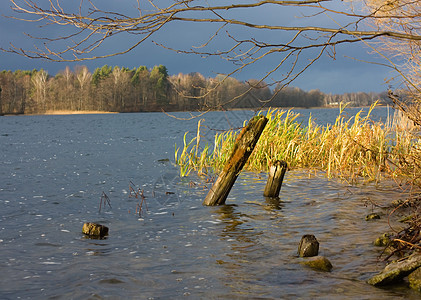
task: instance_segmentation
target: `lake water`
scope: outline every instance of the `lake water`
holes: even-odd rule
[[[194,176],[180,179],[176,167],[172,164],[175,144],[180,145],[185,131],[195,133],[197,120],[181,121],[160,113],[48,116],[9,116],[0,118],[0,299],[154,299],[173,298],[270,299],[274,298],[377,299],[419,298],[419,294],[400,287],[381,289],[369,286],[364,281],[384,267],[378,259],[382,249],[371,246],[374,238],[389,229],[386,217],[374,222],[366,222],[363,217],[372,211],[372,203],[385,204],[404,195],[392,184],[351,186],[300,170],[287,172],[278,202],[266,200],[262,195],[267,174],[242,173],[234,186],[225,206],[217,207],[201,206],[210,184]],[[320,254],[328,257],[334,267],[331,273],[318,272],[301,265],[296,253],[301,235],[314,233],[320,242]],[[245,111],[208,113],[204,117],[209,128],[218,129],[238,126],[253,113]],[[83,222],[98,222],[110,227],[109,237],[101,240],[88,239],[81,233]],[[338,109],[317,109],[313,110],[295,110],[306,115],[312,113],[319,123],[334,122]],[[140,200],[130,196],[130,183],[144,191],[148,211],[144,204],[141,217],[137,211]],[[101,196],[104,192],[110,199],[111,207],[102,205],[99,212]],[[387,108],[377,108],[375,114],[376,118],[386,119]],[[208,130],[202,139],[211,141],[215,130]],[[187,117],[189,113],[177,113],[176,117]]]

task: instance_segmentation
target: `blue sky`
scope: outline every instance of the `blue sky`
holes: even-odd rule
[[[150,67],[161,64],[166,66],[170,74],[197,72],[201,73],[207,77],[213,77],[217,74],[230,72],[234,67],[231,63],[216,57],[203,58],[196,55],[178,54],[155,45],[152,41],[164,42],[171,47],[187,49],[191,46],[198,45],[207,40],[211,33],[208,25],[183,26],[182,24],[175,24],[167,27],[142,45],[127,54],[110,58],[74,63],[65,62],[59,63],[27,58],[14,54],[0,52],[0,70],[9,70],[43,68],[53,75],[68,66],[72,68],[76,65],[86,65],[91,71],[105,64],[123,66],[131,68],[143,65]],[[366,46],[354,44],[336,47],[337,54],[335,60],[325,55],[292,84],[305,90],[318,89],[326,93],[365,92],[380,92],[386,90],[388,86],[384,81],[392,75],[387,68],[372,64],[360,62],[350,57],[360,60],[372,61],[377,59]],[[35,23],[26,22],[5,18],[4,15],[12,15],[9,1],[3,0],[0,4],[0,10],[3,16],[0,17],[0,47],[7,48],[11,41],[16,47],[28,48],[32,47],[34,41],[25,36],[24,32],[41,35],[46,33],[56,37],[66,28],[40,27]],[[239,80],[258,79],[279,62],[279,57],[273,57],[234,76]],[[296,25],[302,24],[308,20],[288,15],[281,16],[273,12],[263,9],[257,13],[267,22],[276,23],[279,18],[283,18],[281,22],[289,22]],[[134,40],[135,36],[121,35],[115,39],[105,44],[100,51],[106,53],[123,47]],[[129,11],[133,9],[135,1],[110,1],[111,8],[121,11]],[[216,49],[225,47],[228,40],[221,38],[212,45]],[[282,71],[272,75],[272,79],[276,80],[280,79]],[[320,18],[320,25],[330,20]],[[242,35],[252,34],[245,31]]]

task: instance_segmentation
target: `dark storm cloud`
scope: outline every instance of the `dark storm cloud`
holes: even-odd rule
[[[215,57],[205,58],[195,55],[178,54],[153,44],[152,40],[164,43],[170,47],[188,50],[193,46],[198,46],[203,43],[211,36],[213,31],[209,29],[209,25],[201,24],[189,25],[188,30],[181,24],[174,23],[159,32],[143,45],[125,55],[104,59],[74,63],[58,63],[35,59],[30,59],[7,53],[0,53],[1,60],[0,69],[8,70],[42,68],[46,69],[50,74],[54,74],[63,69],[68,65],[72,68],[76,65],[87,65],[91,71],[105,64],[124,66],[131,68],[143,65],[150,67],[160,64],[166,65],[170,74],[199,72],[206,76],[214,76],[218,73],[226,73],[231,71],[234,66],[225,60]],[[376,57],[372,55],[368,55],[369,49],[359,45],[348,45],[337,48],[337,54],[335,60],[325,55],[292,84],[306,90],[319,89],[324,92],[339,93],[361,91],[384,91],[387,87],[383,80],[390,75],[387,69],[371,64],[359,62],[345,56],[353,57],[360,60],[374,61]],[[49,34],[57,36],[64,34],[66,29],[62,27],[51,27],[39,28],[36,23],[29,23],[6,18],[0,16],[0,46],[6,49],[11,41],[15,46],[27,49],[33,47],[34,41],[26,37],[23,32],[41,35],[47,30]],[[280,61],[277,55],[236,75],[237,79],[244,80],[261,77]],[[138,37],[131,35],[117,35],[113,40],[105,43],[97,54],[103,54],[123,50]],[[127,13],[136,14],[135,1],[120,2],[110,1],[103,1],[108,5],[107,9],[113,9]],[[283,17],[273,12],[261,9],[256,15],[261,17],[255,18],[255,22],[275,22]],[[222,33],[219,38],[211,47],[217,49],[227,47],[230,42]],[[3,15],[12,15],[9,1],[0,1],[0,10]],[[302,24],[306,19],[294,17],[288,14],[289,20],[294,24]],[[268,81],[280,79],[285,70],[280,70],[271,76]],[[262,39],[270,36],[270,32],[260,33],[258,37]],[[236,28],[232,27],[229,32],[236,33]],[[271,38],[275,40],[282,38],[278,35]],[[254,34],[251,31],[239,34]],[[331,22],[321,18],[321,22]]]

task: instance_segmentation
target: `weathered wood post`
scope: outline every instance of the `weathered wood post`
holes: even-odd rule
[[[0,116],[2,116],[3,115],[2,110],[2,100],[1,95],[2,89],[0,86]]]
[[[277,160],[269,167],[269,175],[265,189],[263,195],[266,197],[270,197],[275,198],[279,196],[279,194],[287,167],[287,163],[285,161],[281,161]]]
[[[268,121],[267,117],[261,116],[254,116],[249,122],[246,127],[243,128],[237,138],[232,152],[224,168],[208,193],[203,203],[203,204],[212,206],[217,205],[221,205],[225,203],[226,199],[240,172],[247,161]]]

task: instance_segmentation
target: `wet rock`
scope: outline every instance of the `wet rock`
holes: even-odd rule
[[[374,245],[379,247],[383,247],[387,246],[390,242],[390,233],[384,233],[383,235],[379,237],[374,241]]]
[[[408,277],[409,284],[411,288],[420,292],[421,292],[421,267],[420,267],[410,274]]]
[[[299,246],[298,251],[298,255],[301,257],[309,257],[316,256],[318,255],[319,247],[319,243],[314,235],[304,235],[301,240]]]
[[[418,268],[421,267],[421,254],[413,254],[406,259],[402,261],[396,261],[391,263],[385,267],[383,271],[369,279],[367,282],[372,285],[377,286],[385,285],[399,282],[405,277]]]
[[[380,215],[376,213],[370,213],[372,214],[368,214],[365,218],[366,221],[374,220],[376,219],[380,219]]]
[[[94,237],[103,237],[107,235],[109,230],[106,226],[94,223],[84,223],[82,230],[82,232],[86,235]]]
[[[322,256],[314,256],[316,257],[307,258],[303,261],[301,262],[302,264],[310,267],[316,270],[324,271],[329,272],[332,270],[332,265],[330,261],[326,258]]]

